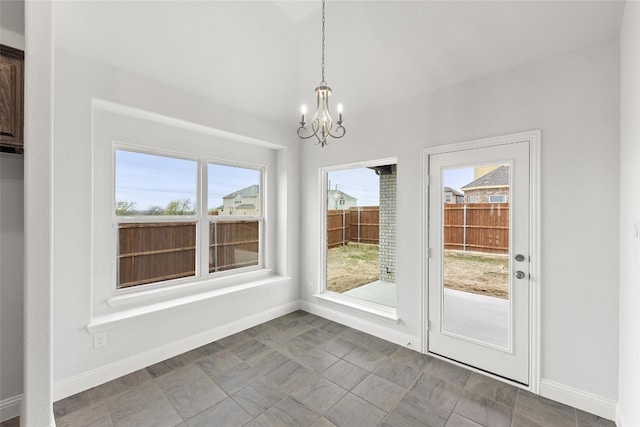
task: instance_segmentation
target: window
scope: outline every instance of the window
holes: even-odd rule
[[[397,166],[394,159],[388,159],[382,163],[374,162],[366,166],[343,167],[327,169],[325,177],[326,199],[325,226],[326,240],[325,283],[324,290],[350,298],[359,299],[358,303],[365,305],[369,303],[395,308],[396,244],[396,186]]]
[[[477,197],[475,196],[469,196],[468,201],[468,203],[477,203]]]
[[[451,193],[445,193],[445,202],[447,203],[451,203]]]
[[[490,195],[489,198],[489,203],[505,203],[506,201],[506,196],[504,195]]]
[[[177,279],[200,277],[222,271],[261,266],[260,257],[262,217],[260,209],[262,170],[211,163],[204,159],[175,157],[120,149],[115,150],[115,180],[114,221],[117,231],[117,288],[121,289]],[[206,263],[197,262],[208,252],[208,268],[200,266]]]

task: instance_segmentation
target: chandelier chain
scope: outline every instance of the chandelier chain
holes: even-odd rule
[[[322,78],[321,83],[322,85],[326,85],[325,78],[325,0],[323,0],[322,3],[322,55],[321,60]]]

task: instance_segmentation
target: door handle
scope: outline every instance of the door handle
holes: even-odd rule
[[[523,279],[527,276],[526,275],[523,271],[516,271],[515,273],[515,277],[518,279]]]

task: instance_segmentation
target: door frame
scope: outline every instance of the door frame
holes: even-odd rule
[[[421,307],[422,353],[441,358],[440,356],[428,352],[428,302],[429,294],[428,290],[429,280],[429,198],[430,194],[429,161],[431,155],[502,145],[518,142],[529,142],[530,194],[530,217],[529,232],[530,236],[529,251],[531,257],[530,264],[529,335],[529,386],[522,385],[474,368],[464,364],[460,365],[483,374],[491,376],[501,381],[511,383],[521,388],[527,389],[533,393],[539,394],[540,378],[540,321],[541,256],[540,245],[540,213],[541,209],[540,196],[540,152],[541,130],[532,130],[523,132],[429,147],[424,149],[422,153],[422,231],[422,290]]]

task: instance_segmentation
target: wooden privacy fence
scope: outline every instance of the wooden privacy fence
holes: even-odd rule
[[[504,254],[509,252],[509,203],[483,204],[470,204],[445,204],[443,215],[445,249],[452,249],[466,251],[473,251]]]
[[[379,243],[379,209],[376,205],[366,207],[354,207],[347,210],[327,210],[327,240],[329,248],[345,245],[350,242],[365,243]]]
[[[122,288],[195,275],[196,263],[196,222],[173,222],[171,223],[120,223],[119,228],[119,257],[118,286]],[[255,220],[247,221],[229,221],[211,222],[209,226],[209,272],[228,270],[258,264],[259,244],[259,223]]]
[[[509,253],[509,203],[502,203],[484,204],[445,204],[443,213],[445,249],[450,249],[491,253]],[[327,210],[327,236],[328,248],[346,245],[350,242],[369,243],[379,243],[379,207],[375,206],[368,207],[355,207],[348,210]]]

